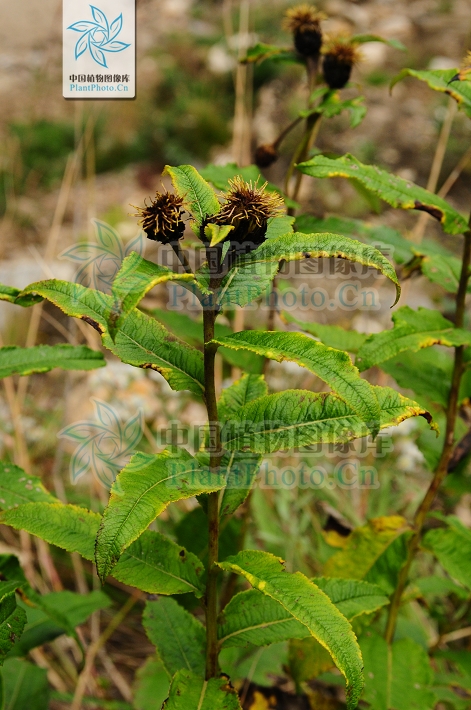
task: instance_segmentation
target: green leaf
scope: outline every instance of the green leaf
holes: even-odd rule
[[[388,256],[400,265],[409,261],[415,256],[412,249],[417,246],[406,239],[396,230],[384,225],[370,224],[360,220],[343,218],[336,216],[330,216],[323,218],[318,218],[307,214],[303,214],[296,217],[295,226],[296,231],[308,234],[312,233],[335,232],[370,243],[380,251],[388,252]]]
[[[415,710],[435,707],[435,697],[430,687],[433,681],[433,674],[426,651],[411,639],[406,638],[396,641],[390,648],[382,637],[373,632],[369,632],[360,641],[361,648],[365,663],[365,686],[364,699],[370,704],[371,710]]]
[[[355,362],[362,371],[390,359],[407,350],[414,352],[437,344],[444,346],[453,347],[471,344],[471,332],[455,327],[453,323],[442,316],[439,312],[422,307],[415,311],[407,305],[398,309],[392,316],[393,328],[377,334],[370,335],[360,348]]]
[[[247,262],[247,259],[242,259],[237,262],[223,280],[221,287],[218,294],[218,301],[221,306],[228,306],[232,303],[243,307],[255,300],[269,288],[278,270],[279,266],[278,260],[270,263],[260,262]],[[275,237],[272,241],[276,241]]]
[[[0,301],[5,301],[25,307],[30,307],[33,305],[42,301],[42,297],[35,295],[30,295],[20,296],[23,290],[1,284],[0,285]]]
[[[182,312],[171,310],[153,309],[148,312],[180,339],[196,347],[203,347],[203,325],[202,321],[197,321]],[[244,371],[257,373],[261,372],[263,365],[263,358],[259,357],[255,357],[251,354],[242,351],[238,352],[225,348],[220,348],[219,353],[229,364],[240,368]],[[216,322],[215,327],[215,332],[218,337],[221,336],[229,335],[234,331],[228,326]]]
[[[222,391],[218,404],[219,419],[223,422],[231,418],[243,406],[249,402],[268,394],[268,388],[263,375],[244,374],[241,378],[233,383]]]
[[[372,34],[357,34],[359,35],[354,35],[350,38],[350,42],[357,44],[362,44],[372,42],[380,42],[385,44],[389,46],[402,51],[406,51],[407,48],[399,40],[393,39],[386,39],[380,36]]]
[[[247,498],[255,482],[256,478],[262,459],[260,455],[246,452],[236,451],[231,451],[223,456],[221,463],[221,468],[224,473],[226,483],[224,489],[221,493],[219,506],[220,516],[225,516],[233,514]]]
[[[113,306],[109,319],[110,334],[114,337],[122,325],[123,321],[149,291],[159,284],[171,281],[195,282],[193,274],[178,274],[167,268],[143,259],[137,252],[133,252],[125,258],[113,282],[112,287]]]
[[[314,108],[301,111],[299,115],[302,117],[307,117],[313,114],[318,113],[323,115],[327,118],[331,118],[337,116],[345,110],[348,110],[350,114],[350,126],[354,128],[360,125],[367,113],[367,109],[364,103],[364,97],[360,96],[345,100],[341,99],[339,92],[335,91],[328,91],[319,105]]]
[[[318,338],[322,343],[330,348],[346,351],[350,353],[356,353],[364,342],[368,336],[366,334],[360,333],[354,330],[346,330],[340,326],[334,325],[318,324],[320,323],[302,321],[296,318],[287,312],[282,312],[281,316],[283,321],[287,323],[294,323],[303,330]]]
[[[300,171],[312,177],[322,178],[329,177],[342,177],[356,180],[393,207],[399,207],[403,209],[417,209],[427,212],[440,221],[444,230],[451,234],[459,234],[467,231],[467,222],[463,216],[455,210],[448,202],[434,194],[404,179],[391,174],[375,166],[363,164],[350,154],[346,154],[340,158],[334,159],[319,155],[297,166]]]
[[[113,576],[120,581],[149,593],[170,594],[193,592],[196,596],[201,597],[204,589],[201,579],[203,571],[201,564],[197,557],[162,535],[152,531],[145,531],[123,554],[113,570]],[[90,561],[95,559],[95,541],[101,521],[100,515],[79,507],[60,503],[49,503],[41,502],[25,504],[3,513],[0,517],[1,522],[26,531],[70,552],[77,552]]]
[[[457,101],[459,108],[463,109],[468,116],[471,117],[471,83],[467,81],[452,81],[459,69],[431,70],[417,70],[405,68],[390,82],[390,90],[397,83],[408,76],[413,77],[428,84],[430,88],[436,91],[447,94]]]
[[[90,370],[105,366],[106,362],[101,352],[92,350],[85,346],[74,346],[66,344],[59,344],[54,346],[42,345],[24,348],[16,346],[6,346],[0,348],[0,379],[12,375],[29,375],[33,373],[40,373],[47,372],[55,368],[60,368],[66,370]]]
[[[210,241],[210,245],[211,247],[215,246],[224,240],[228,235],[234,229],[234,225],[222,225],[222,226],[210,223],[206,226],[204,231],[205,235]]]
[[[25,503],[38,501],[53,502],[57,499],[46,490],[39,477],[27,475],[21,468],[13,464],[0,461],[0,510],[9,509]]]
[[[24,606],[27,618],[27,623],[20,641],[13,648],[8,656],[25,656],[29,651],[66,633],[77,638],[75,628],[85,622],[94,611],[110,607],[111,601],[108,596],[101,591],[95,590],[86,595],[77,594],[69,591],[64,591],[41,595],[38,607]]]
[[[319,443],[342,443],[368,435],[369,429],[353,410],[337,395],[328,393],[314,393],[303,390],[288,390],[260,398],[244,406],[222,429],[221,434],[224,446],[230,450],[249,450],[256,453],[266,453]],[[435,428],[429,413],[415,402],[404,397],[392,389],[379,387],[376,390],[381,410],[380,429],[396,425],[405,419],[415,416],[423,416]]]
[[[165,451],[161,454],[151,455],[139,453],[134,455],[129,463],[118,475],[111,489],[109,502],[104,512],[96,542],[96,563],[99,577],[104,580],[116,563],[124,550],[142,534],[153,520],[172,502],[192,497],[198,494],[219,490],[226,484],[223,477],[207,468],[202,468],[196,460],[183,449],[176,452]]]
[[[350,620],[364,614],[370,614],[389,603],[389,599],[384,593],[383,589],[377,585],[355,579],[351,579],[319,577],[312,580],[331,600],[345,617]]]
[[[202,224],[206,217],[216,214],[220,209],[220,205],[214,191],[206,181],[192,165],[182,165],[178,167],[174,167],[167,165],[163,171],[163,175],[168,174],[172,181],[173,186],[177,194],[184,199],[186,207],[194,219],[198,228]]]
[[[221,647],[243,646],[249,643],[257,646],[261,646],[295,638],[302,639],[311,635],[306,626],[295,618],[279,602],[256,589],[252,589],[235,595],[220,614],[219,620],[218,636]],[[372,613],[389,602],[382,589],[363,581],[338,579],[316,578],[311,581],[327,595],[341,613],[349,620],[366,613]]]
[[[431,401],[440,404],[444,407],[447,407],[451,378],[451,373],[453,365],[453,360],[447,353],[434,349],[425,349],[414,353],[410,351],[401,352],[400,356],[381,363],[380,368],[393,377],[401,388],[410,389],[417,395],[419,402],[425,406],[430,406]]]
[[[146,661],[136,672],[136,678],[133,689],[133,706],[134,710],[161,710],[162,705],[169,693],[170,679],[161,661],[156,657],[150,656]]]
[[[292,639],[289,644],[289,668],[290,674],[296,685],[298,692],[302,690],[301,684],[312,679],[316,678],[323,673],[333,668],[334,664],[330,655],[322,645],[317,640],[312,637],[308,637],[303,639]]]
[[[412,534],[406,520],[400,516],[390,516],[370,519],[367,524],[356,529],[349,535],[345,548],[334,554],[327,562],[323,571],[325,576],[352,579],[365,579],[371,583],[376,584],[389,594],[394,590],[394,581],[405,560],[407,538]]]
[[[303,61],[297,53],[290,49],[264,43],[258,43],[247,50],[247,55],[242,61],[245,63],[260,63],[269,59],[275,61],[286,61],[299,63]]]
[[[26,615],[23,609],[17,605],[16,601],[15,592],[18,583],[14,581],[0,582],[0,665],[2,665],[6,656],[21,636],[26,622]]]
[[[241,710],[239,699],[236,692],[230,685],[226,677],[213,678],[208,681],[189,671],[181,670],[176,673],[172,681],[169,698],[163,706],[161,710]]]
[[[331,602],[327,595],[305,576],[299,572],[293,574],[285,571],[282,561],[269,553],[253,550],[246,550],[218,564],[222,569],[240,574],[248,580],[252,586],[278,602],[297,620],[306,626],[312,636],[318,640],[330,653],[336,665],[346,679],[347,691],[347,708],[356,707],[363,686],[361,654],[354,634],[349,623]]]
[[[251,301],[264,291],[271,281],[274,275],[273,266],[283,260],[288,262],[308,258],[324,258],[337,257],[361,264],[378,270],[396,285],[396,303],[400,294],[400,286],[394,269],[390,263],[378,250],[373,247],[338,234],[322,233],[306,234],[302,232],[295,232],[265,241],[260,247],[238,261],[235,267],[244,272],[248,287],[250,270],[252,269],[252,278],[259,277],[259,283],[253,283]],[[233,272],[229,273],[222,285],[222,293],[228,289],[227,281]],[[262,266],[266,269],[264,273]]]
[[[292,361],[312,372],[331,387],[367,425],[375,435],[379,431],[380,409],[375,390],[367,381],[360,378],[358,370],[352,363],[347,353],[330,348],[300,333],[253,331],[245,331],[223,338],[213,340],[220,345],[236,349],[244,349],[280,362],[284,360]]]
[[[6,661],[3,668],[4,702],[4,710],[48,710],[49,706],[49,688],[46,670],[23,660],[13,658]]]
[[[204,389],[203,358],[200,352],[179,341],[154,319],[136,309],[132,310],[122,324],[113,341],[109,333],[108,318],[112,309],[113,299],[105,294],[76,284],[63,281],[50,280],[29,285],[23,293],[38,293],[53,303],[69,316],[80,318],[94,327],[102,336],[103,345],[124,362],[139,367],[156,370],[165,378],[174,390],[187,389],[200,396]]]
[[[206,633],[204,627],[200,622],[173,599],[163,597],[151,601],[147,601],[143,616],[143,624],[149,639],[156,647],[158,654],[170,676],[183,669],[190,671],[204,678],[205,664]]]
[[[471,531],[461,523],[458,519],[453,516],[449,516],[444,520],[448,523],[447,527],[436,528],[428,531],[423,538],[422,543],[423,547],[433,553],[443,567],[450,576],[471,590],[471,568],[469,564],[469,560],[471,555]]]
[[[293,232],[293,225],[295,217],[288,215],[282,215],[273,217],[268,220],[268,225],[267,230],[265,236],[266,239],[270,239],[287,234],[288,233]]]
[[[241,167],[234,163],[228,163],[224,165],[218,165],[210,164],[201,170],[201,175],[213,185],[216,189],[226,191],[229,187],[229,180],[237,176],[241,177],[247,182],[255,183],[260,180],[263,184],[265,181],[259,167],[255,165]],[[274,192],[283,196],[285,203],[287,207],[299,207],[298,203],[284,196],[281,190],[275,184],[268,182],[266,185],[265,190],[269,192]],[[291,231],[291,227],[284,232]]]

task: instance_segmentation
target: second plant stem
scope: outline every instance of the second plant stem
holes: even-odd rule
[[[218,652],[217,623],[218,605],[217,592],[219,525],[219,491],[209,494],[207,511],[209,540],[208,541],[208,552],[206,598],[206,680],[216,677],[218,672]],[[215,382],[215,364],[216,348],[211,343],[214,337],[214,330],[217,311],[212,307],[205,307],[203,313],[204,335],[204,361],[205,401],[209,425],[209,432],[210,470],[215,473],[219,469],[221,457],[221,445]]]
[[[446,417],[446,426],[444,442],[440,458],[432,480],[425,496],[415,514],[413,533],[408,546],[408,552],[406,561],[399,574],[397,586],[391,600],[385,635],[386,641],[390,644],[393,640],[400,606],[403,593],[406,586],[411,565],[419,548],[422,531],[426,517],[431,507],[439,488],[448,472],[448,466],[454,449],[454,434],[458,408],[460,383],[463,372],[463,361],[464,347],[455,347],[454,363]],[[456,301],[455,325],[458,329],[463,327],[464,322],[467,288],[470,275],[471,249],[471,230],[464,235],[464,244],[462,265]]]

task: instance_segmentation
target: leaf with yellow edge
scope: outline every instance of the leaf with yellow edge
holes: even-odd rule
[[[211,223],[206,226],[204,232],[206,237],[210,240],[210,245],[211,247],[215,246],[221,242],[227,237],[230,232],[234,230],[234,225],[218,225]]]
[[[346,679],[347,707],[351,710],[356,707],[363,687],[362,668],[363,664],[359,647],[355,636],[349,623],[321,589],[300,572],[292,573],[286,572],[282,560],[269,553],[257,550],[245,550],[218,563],[222,569],[239,574],[246,578],[254,588],[275,600],[298,621],[305,625],[311,635],[315,638],[328,650],[337,666]]]
[[[353,530],[347,539],[347,545],[329,558],[322,573],[328,577],[338,577],[352,579],[364,579],[383,588],[388,594],[393,591],[397,573],[404,563],[407,550],[407,541],[411,534],[411,530],[406,520],[401,516],[394,515],[370,519],[367,524]]]

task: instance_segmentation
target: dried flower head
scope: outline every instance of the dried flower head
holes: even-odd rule
[[[293,33],[295,47],[299,54],[305,57],[318,57],[322,42],[322,34],[320,26],[320,22],[327,17],[325,14],[317,10],[315,6],[305,4],[301,4],[289,9],[285,15],[284,23],[284,28]]]
[[[263,144],[258,146],[255,152],[255,163],[258,167],[263,168],[268,167],[274,163],[278,158],[278,152],[273,144]]]
[[[256,243],[256,247],[264,241],[269,219],[277,215],[283,207],[283,199],[279,194],[265,191],[267,181],[259,187],[251,181],[247,182],[237,175],[234,179],[229,180],[230,190],[223,195],[225,202],[220,211],[214,218],[215,223],[221,225],[233,225],[234,229],[229,235],[231,242],[237,242],[241,244],[248,241]]]
[[[349,38],[340,35],[327,40],[322,50],[323,57],[323,71],[324,79],[331,89],[341,89],[347,84],[350,78],[352,67],[361,60],[361,54],[356,43],[352,42]]]
[[[185,229],[185,225],[182,219],[183,209],[182,211],[183,198],[171,193],[166,192],[162,193],[156,192],[155,197],[148,206],[146,202],[144,207],[134,207],[139,211],[133,215],[141,218],[139,222],[149,239],[166,244],[179,240],[183,235]]]

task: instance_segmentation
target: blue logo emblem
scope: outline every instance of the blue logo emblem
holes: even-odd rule
[[[78,21],[66,28],[82,34],[75,45],[75,59],[77,59],[88,50],[95,62],[108,69],[105,52],[109,52],[118,53],[128,48],[130,44],[115,40],[123,27],[123,20],[122,13],[110,24],[107,19],[105,14],[97,7],[90,5],[93,21],[88,20]]]

